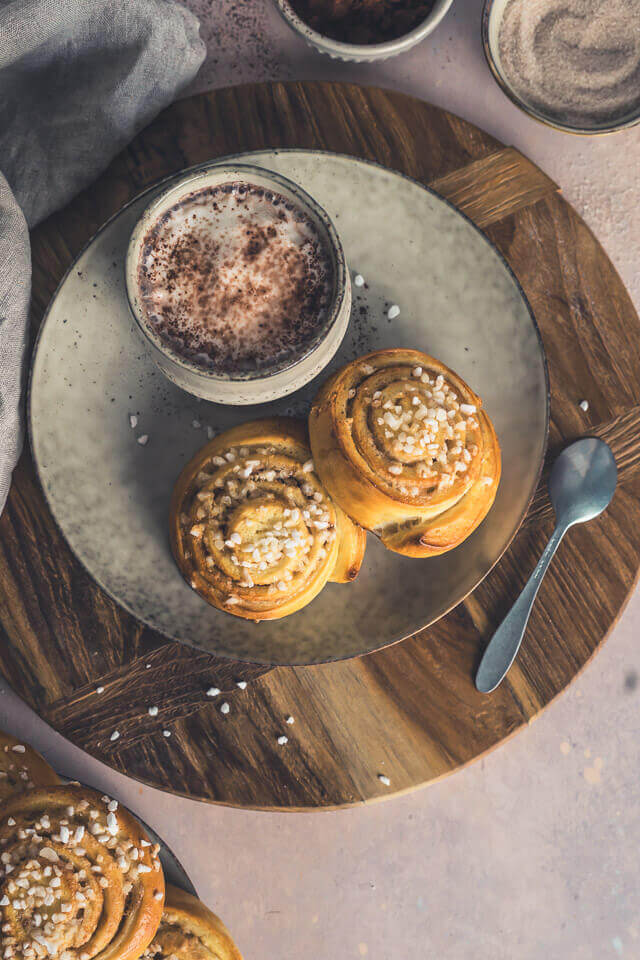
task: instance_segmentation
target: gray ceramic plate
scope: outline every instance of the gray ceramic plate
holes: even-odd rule
[[[43,322],[34,356],[30,394],[30,428],[34,457],[49,506],[75,554],[103,589],[137,618],[166,635],[222,656],[273,664],[315,663],[366,653],[414,633],[452,608],[483,579],[514,536],[536,486],[545,448],[548,422],[548,384],[542,342],[525,298],[507,265],[485,237],[458,211],[419,184],[379,166],[337,155],[302,151],[265,151],[244,157],[298,181],[334,218],[352,273],[364,275],[366,287],[356,287],[350,330],[326,373],[361,353],[381,347],[415,347],[434,355],[459,372],[481,396],[495,424],[503,452],[503,475],[495,506],[479,529],[459,548],[440,558],[414,560],[389,552],[370,534],[364,568],[354,585],[329,585],[309,606],[284,620],[255,624],[208,607],[184,582],[173,562],[168,545],[168,507],[172,487],[185,462],[207,441],[206,426],[219,430],[256,417],[277,414],[305,415],[322,378],[289,397],[269,405],[235,408],[199,402],[167,381],[148,358],[127,307],[123,262],[131,227],[157,187],[136,199],[103,227],[63,279]],[[394,303],[402,308],[399,317],[389,322],[386,311]],[[150,436],[146,447],[135,442],[139,434]],[[129,414],[138,415],[137,429],[129,427]]]

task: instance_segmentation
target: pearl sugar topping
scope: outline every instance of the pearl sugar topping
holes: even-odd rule
[[[388,461],[387,470],[394,481],[436,484],[439,489],[451,486],[457,477],[466,473],[473,458],[478,452],[478,446],[470,437],[470,431],[478,429],[477,408],[475,404],[464,402],[456,388],[447,382],[442,374],[430,372],[421,366],[416,366],[401,377],[396,376],[388,383],[384,382],[384,367],[372,378],[375,384],[362,383],[358,392],[368,406],[369,425],[377,447]],[[416,495],[421,491],[417,488],[409,491]]]
[[[226,601],[230,605],[240,602],[236,593],[259,586],[275,595],[286,592],[290,581],[304,572],[312,556],[323,558],[335,536],[335,520],[333,511],[315,474],[313,460],[296,460],[289,451],[284,453],[272,447],[232,447],[212,457],[201,469],[197,476],[191,504],[181,518],[183,529],[196,542],[204,557],[205,571],[222,571],[229,579],[231,592]]]
[[[129,896],[139,875],[160,869],[157,846],[142,840],[139,847],[121,828],[117,814],[117,801],[104,797],[91,803],[86,797],[54,814],[38,813],[31,820],[28,815],[16,814],[0,823],[0,910],[2,914],[3,960],[47,960],[53,956],[62,960],[82,960],[82,946],[93,936],[102,912],[103,890],[109,886],[107,860],[109,856],[122,874],[124,897]],[[95,854],[95,841],[101,844],[99,854]]]

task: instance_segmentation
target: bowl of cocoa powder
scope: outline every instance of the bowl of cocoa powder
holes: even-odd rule
[[[357,62],[369,62],[386,59],[408,50],[429,35],[442,20],[452,4],[454,0],[274,0],[289,26],[310,45],[335,59]]]

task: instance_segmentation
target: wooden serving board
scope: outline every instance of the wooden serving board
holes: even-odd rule
[[[244,86],[206,94],[175,104],[142,133],[93,186],[36,230],[33,237],[35,326],[68,265],[101,223],[151,182],[191,164],[227,154],[266,147],[322,148],[377,161],[434,187],[472,218],[499,248],[513,268],[535,311],[548,356],[552,394],[549,460],[566,441],[586,434],[600,434],[612,444],[620,470],[620,485],[610,509],[596,521],[570,531],[541,589],[523,649],[506,682],[488,698],[476,693],[472,677],[485,644],[525,582],[551,530],[552,516],[543,481],[524,525],[507,553],[481,586],[452,613],[416,637],[365,658],[323,666],[272,670],[222,661],[169,641],[134,621],[101,592],[75,560],[48,512],[27,450],[16,471],[9,502],[0,522],[0,667],[15,690],[63,735],[116,769],[162,789],[205,800],[265,809],[302,809],[354,804],[426,784],[474,759],[522,727],[571,682],[605,639],[633,588],[640,562],[640,322],[624,287],[600,245],[548,177],[524,157],[458,117],[402,94],[350,85],[305,83]],[[223,697],[212,701],[205,693],[210,686],[222,687]],[[228,716],[218,712],[222,698],[232,705]],[[159,706],[157,718],[148,716],[149,704]],[[290,737],[286,747],[276,743],[282,732]],[[392,786],[384,787],[377,774],[388,775]]]

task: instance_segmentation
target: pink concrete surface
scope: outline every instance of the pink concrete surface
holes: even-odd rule
[[[87,757],[48,728],[0,683],[0,726],[33,743],[59,769],[118,797],[156,827],[185,865],[201,895],[226,920],[247,960],[428,960],[592,960],[613,957],[640,958],[640,896],[638,883],[640,732],[640,652],[636,641],[640,624],[640,595],[636,593],[606,646],[579,680],[528,729],[484,760],[434,786],[366,808],[315,814],[269,814],[238,811],[180,800],[137,785]],[[497,89],[484,62],[479,35],[480,0],[459,0],[434,36],[402,58],[372,67],[342,66],[313,53],[293,36],[267,0],[189,0],[188,5],[201,17],[210,55],[193,89],[271,78],[349,79],[403,90],[451,109],[524,151],[554,178],[601,239],[640,307],[640,176],[640,128],[605,139],[579,139],[551,131],[524,117]]]

